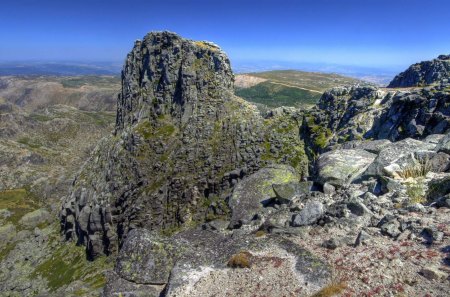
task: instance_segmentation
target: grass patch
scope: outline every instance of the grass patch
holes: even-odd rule
[[[32,195],[25,189],[16,189],[10,190],[0,191],[0,209],[7,209],[11,212],[11,216],[5,219],[5,221],[17,225],[22,216],[30,212],[39,208],[39,205],[36,198]]]
[[[36,142],[32,139],[28,137],[22,137],[17,140],[18,144],[19,143],[27,146],[34,149],[40,148],[42,146],[41,144]]]
[[[35,268],[31,275],[33,277],[42,277],[47,280],[49,289],[53,292],[60,288],[69,284],[74,281],[79,280],[90,285],[92,289],[97,289],[102,287],[106,284],[106,280],[103,274],[104,270],[112,265],[106,256],[99,258],[92,262],[86,260],[85,248],[81,246],[77,246],[73,243],[62,243],[54,252],[51,257],[43,262]]]
[[[411,184],[407,184],[406,187],[406,193],[409,198],[410,205],[411,204],[421,203],[422,204],[426,202],[425,192],[422,182],[417,182],[419,183]]]
[[[313,105],[321,98],[321,94],[300,89],[271,83],[272,82],[264,82],[248,88],[237,89],[235,92],[236,95],[245,99],[250,102],[262,104],[271,108],[274,108],[282,106],[287,106],[300,107],[306,105]]]
[[[325,287],[318,292],[312,295],[311,297],[326,297],[335,296],[339,294],[344,291],[347,287],[347,285],[343,282],[339,282],[341,283],[333,283]]]
[[[427,173],[431,171],[432,168],[429,160],[425,158],[426,159],[420,160],[414,164],[412,164],[407,167],[398,173],[400,177],[405,179],[410,178],[424,177]]]

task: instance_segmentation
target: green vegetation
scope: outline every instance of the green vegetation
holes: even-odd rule
[[[106,282],[103,271],[112,266],[112,262],[105,256],[99,258],[92,262],[86,260],[85,247],[77,246],[73,243],[61,243],[49,258],[36,267],[30,276],[35,277],[40,276],[44,278],[48,281],[48,286],[52,292],[59,288],[69,284],[74,281],[81,280],[92,289],[97,289],[103,287]],[[57,232],[54,237],[59,235]]]
[[[288,106],[301,107],[305,105],[314,105],[320,98],[321,94],[283,85],[276,84],[269,82],[263,82],[249,88],[236,89],[235,94],[251,102],[256,103],[263,104],[271,108],[275,108],[281,106]]]
[[[29,212],[39,208],[39,205],[36,198],[25,189],[16,189],[12,190],[8,190],[0,191],[0,209],[7,209],[11,212],[11,216],[7,217],[5,222],[9,222],[15,225],[17,225],[22,216]]]
[[[353,78],[343,76],[336,74],[328,73],[308,72],[292,70],[277,70],[275,71],[271,71],[256,73],[250,73],[249,75],[265,79],[271,81],[285,84],[310,90],[321,92],[333,87],[343,85],[349,85],[362,82],[361,81]]]
[[[164,123],[160,126],[155,128],[153,126],[148,120],[143,120],[145,121],[142,121],[136,126],[135,131],[141,135],[143,136],[143,138],[147,140],[160,137],[165,138],[172,136],[176,131],[176,130],[175,126],[168,122]]]
[[[422,204],[426,202],[425,192],[424,188],[423,183],[420,179],[417,183],[411,183],[406,185],[406,194],[408,195],[409,199],[409,203],[412,204],[420,203]]]
[[[274,108],[281,106],[306,107],[313,105],[319,100],[323,92],[328,89],[336,86],[360,83],[360,80],[355,79],[335,74],[297,71],[293,70],[281,70],[277,71],[272,71],[256,73],[250,73],[242,76],[242,84],[237,83],[235,94],[255,104],[264,111],[265,107]],[[252,79],[252,77],[261,80],[267,80],[254,85],[248,86],[245,82]]]

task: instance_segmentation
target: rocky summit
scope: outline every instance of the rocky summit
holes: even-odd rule
[[[281,109],[274,115],[265,119],[260,115],[254,106],[233,95],[233,75],[228,58],[221,49],[212,43],[191,41],[169,32],[149,33],[142,41],[137,41],[133,49],[127,57],[122,73],[122,90],[118,99],[117,117],[114,135],[102,140],[76,178],[61,210],[62,226],[67,238],[73,238],[87,246],[89,255],[110,254],[118,250],[130,229],[142,228],[170,233],[216,218],[226,218],[230,212],[227,203],[233,188],[240,180],[261,168],[274,163],[288,164],[297,175],[306,175],[308,163],[302,143],[298,137],[300,116],[297,110]]]
[[[329,296],[336,294],[347,296],[397,295],[402,296],[447,296],[449,283],[450,209],[450,96],[448,56],[415,65],[395,78],[388,88],[360,85],[336,87],[324,92],[316,106],[310,109],[279,107],[263,114],[253,105],[234,95],[234,78],[227,55],[214,43],[185,39],[171,32],[154,32],[136,41],[123,66],[114,132],[100,141],[74,179],[69,192],[62,200],[60,218],[63,237],[86,247],[88,258],[94,260],[107,256],[115,262],[114,269],[108,270],[103,296]]]
[[[450,55],[439,55],[438,58],[431,61],[426,61],[415,64],[411,66],[405,71],[396,76],[389,84],[388,87],[393,88],[415,87],[420,86],[424,86],[442,82],[440,81],[448,82],[448,78],[450,75]]]

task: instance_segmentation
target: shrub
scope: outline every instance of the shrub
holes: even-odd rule
[[[227,264],[228,267],[235,268],[250,268],[251,264],[251,260],[252,254],[246,251],[242,251],[232,256],[229,260]]]
[[[422,203],[422,204],[426,202],[425,193],[422,183],[418,182],[418,183],[411,184],[407,184],[406,187],[406,193],[410,199],[410,201],[409,201],[411,204]]]

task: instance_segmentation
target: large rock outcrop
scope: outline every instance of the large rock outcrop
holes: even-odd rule
[[[432,134],[445,134],[450,128],[450,89],[445,83],[441,85],[423,88],[417,88],[406,91],[397,91],[372,87],[366,87],[350,86],[334,88],[324,93],[316,107],[309,111],[305,112],[302,128],[302,137],[305,141],[307,150],[311,157],[328,150],[344,145],[348,148],[362,140],[367,139],[398,141],[409,137],[414,138],[423,138]]]
[[[263,119],[254,106],[233,95],[233,75],[227,55],[213,43],[191,41],[169,32],[149,33],[142,41],[136,41],[133,49],[127,57],[122,73],[122,90],[118,97],[116,125],[114,135],[101,140],[75,179],[69,194],[64,200],[61,215],[62,228],[67,238],[72,238],[85,245],[91,257],[116,251],[130,229],[141,228],[171,232],[208,220],[229,215],[225,199],[229,196],[234,185],[245,176],[271,163],[290,164],[300,176],[306,174],[307,162],[302,143],[298,136],[301,114],[294,110],[282,109],[270,118]]]
[[[408,69],[403,72],[399,74],[389,83],[388,88],[395,88],[414,87],[430,85],[435,83],[439,83],[444,79],[447,83],[450,76],[450,55],[441,55],[436,59],[429,61],[425,61],[411,65]]]

